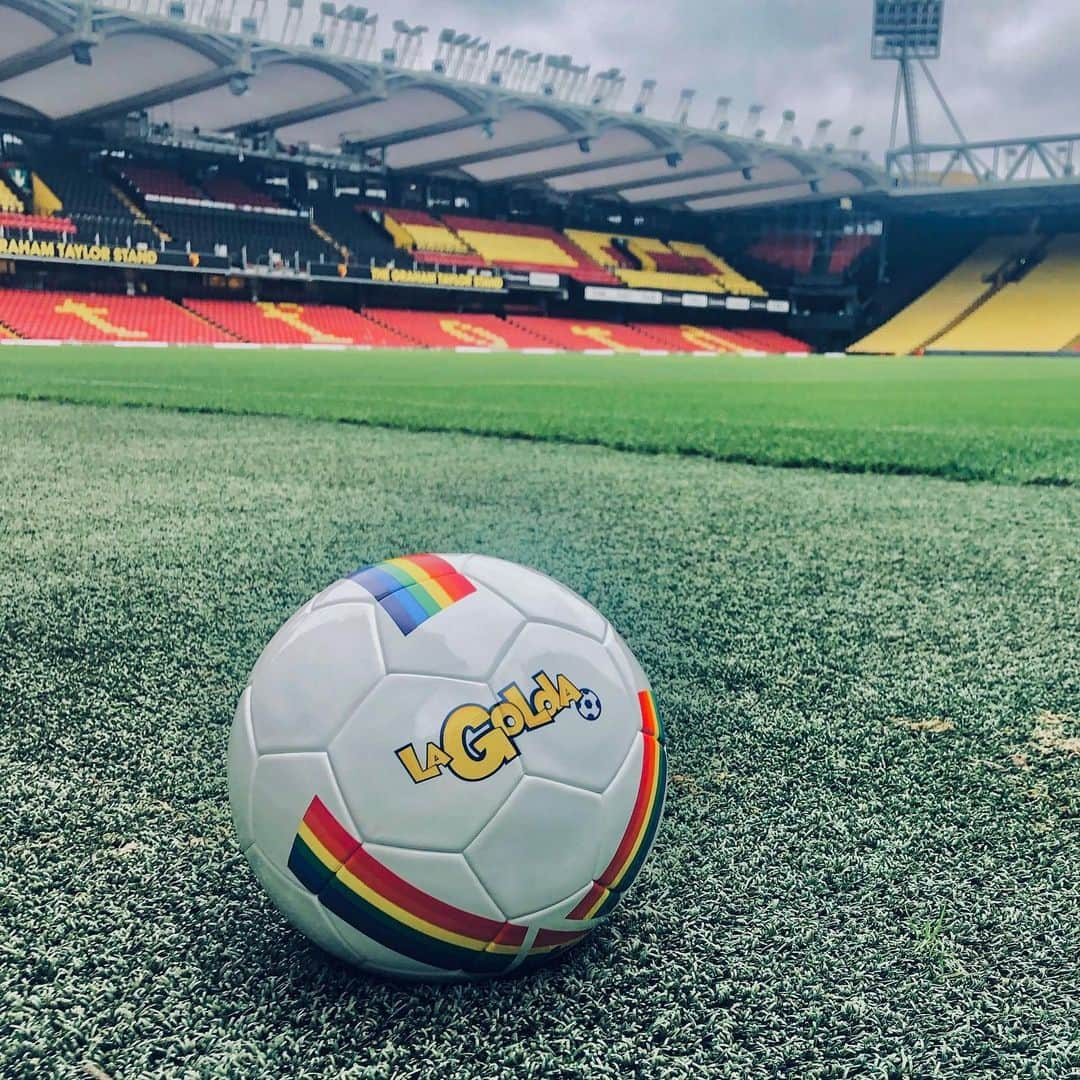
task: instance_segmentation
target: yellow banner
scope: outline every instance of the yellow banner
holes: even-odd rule
[[[501,276],[484,276],[441,271],[398,268],[371,267],[371,281],[390,283],[495,290],[502,289],[504,282]]]
[[[114,263],[143,266],[155,266],[158,262],[158,252],[154,249],[140,250],[132,248],[48,240],[31,240],[19,238],[0,238],[0,256],[48,258],[80,263]]]

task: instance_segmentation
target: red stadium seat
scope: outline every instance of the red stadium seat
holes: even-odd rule
[[[16,290],[0,290],[0,322],[21,337],[30,339],[104,342],[108,341],[200,343],[211,343],[232,340],[226,333],[176,304],[162,298],[132,297],[88,293],[36,292]]]
[[[579,352],[597,350],[619,352],[637,352],[657,349],[663,347],[633,327],[605,321],[585,319],[551,318],[531,316],[510,316],[508,321],[535,334],[552,346]]]
[[[183,302],[187,308],[226,331],[235,338],[251,343],[264,344],[282,344],[367,345],[379,347],[392,347],[410,345],[410,341],[350,309],[331,305],[284,303],[254,303],[243,301],[205,300],[188,299]]]
[[[404,337],[411,343],[433,348],[469,347],[499,349],[543,348],[547,341],[529,329],[517,325],[512,321],[488,314],[462,314],[388,309],[366,308],[365,315],[387,329]]]

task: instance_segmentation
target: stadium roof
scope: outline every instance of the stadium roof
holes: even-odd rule
[[[39,119],[60,128],[104,124],[146,110],[152,122],[238,135],[274,132],[280,142],[378,158],[388,169],[444,172],[481,182],[543,183],[556,192],[605,195],[631,204],[661,205],[704,212],[877,191],[888,183],[883,171],[860,151],[792,145],[788,133],[772,143],[759,131],[736,136],[723,119],[723,99],[709,128],[691,126],[687,118],[693,92],[684,92],[679,113],[670,122],[647,117],[648,83],[639,97],[640,110],[617,108],[624,80],[616,70],[594,74],[565,58],[491,48],[488,42],[444,30],[432,65],[419,68],[424,28],[395,22],[393,44],[371,59],[377,20],[362,8],[322,3],[313,34],[301,0],[289,0],[272,14],[265,0],[253,0],[249,15],[237,12],[237,0],[130,0],[130,9],[55,0],[0,0],[0,112]]]

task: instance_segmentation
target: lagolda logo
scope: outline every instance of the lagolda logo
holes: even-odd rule
[[[534,688],[528,698],[516,683],[511,683],[500,692],[498,701],[488,708],[472,702],[455,708],[444,719],[438,742],[428,741],[422,762],[412,742],[401,747],[394,752],[413,781],[419,784],[441,775],[444,768],[463,780],[480,782],[520,755],[516,740],[523,734],[554,722],[572,704],[580,716],[590,722],[599,719],[602,707],[598,695],[590,689],[579,689],[565,674],[557,674],[554,680],[544,671],[533,675]]]

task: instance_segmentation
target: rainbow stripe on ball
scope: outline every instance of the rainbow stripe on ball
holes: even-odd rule
[[[434,967],[477,974],[505,972],[524,951],[528,958],[552,952],[577,942],[587,931],[541,930],[529,941],[529,928],[477,915],[446,903],[412,885],[376,859],[338,821],[317,795],[309,804],[292,845],[288,865],[291,872],[327,908],[353,928],[398,953]]]
[[[639,691],[638,698],[642,721],[643,752],[637,796],[626,828],[612,859],[582,899],[566,918],[573,920],[589,920],[607,915],[617,904],[622,894],[635,878],[648,854],[662,814],[666,780],[666,752],[663,745],[664,733],[651,692]]]
[[[361,568],[349,577],[370,593],[393,620],[404,635],[409,634],[428,619],[475,591],[475,586],[445,560],[434,554],[417,554],[396,558]]]

